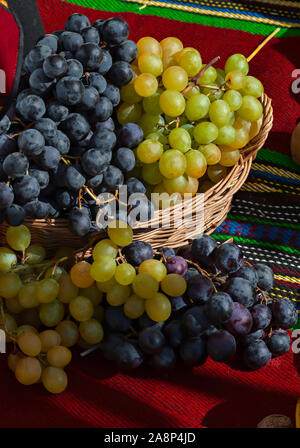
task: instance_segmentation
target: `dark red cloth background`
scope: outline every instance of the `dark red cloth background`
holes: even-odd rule
[[[18,56],[19,40],[19,29],[13,16],[7,9],[0,5],[0,69],[5,72],[6,80],[6,93],[0,93],[0,106],[4,105],[12,90],[14,82],[17,65]]]
[[[257,372],[242,372],[234,365],[229,366],[208,361],[203,367],[192,369],[179,366],[170,374],[158,375],[145,366],[132,374],[118,373],[114,365],[104,360],[98,351],[81,359],[77,353],[68,369],[69,386],[66,392],[57,396],[50,395],[39,385],[28,387],[21,386],[7,369],[5,356],[0,357],[0,390],[1,396],[0,427],[184,427],[255,427],[262,418],[272,413],[286,414],[294,420],[296,402],[300,392],[299,381],[300,355],[293,357],[292,353],[271,361],[267,367]],[[299,106],[289,92],[292,71],[297,63],[293,60],[299,48],[299,38],[274,39],[274,41],[251,64],[251,73],[260,77],[266,87],[266,92],[274,98],[275,120],[274,129],[268,145],[278,151],[287,152],[288,136],[300,114]],[[143,17],[128,13],[121,15],[129,22],[133,40],[149,33],[159,39],[172,35],[180,37],[186,45],[197,46],[206,62],[220,53],[223,63],[227,56],[235,52],[249,53],[263,40],[261,36],[225,29],[216,29],[149,16]],[[38,0],[47,32],[63,28],[67,16],[76,11],[84,11],[92,20],[109,17],[114,14],[76,7],[58,0]]]

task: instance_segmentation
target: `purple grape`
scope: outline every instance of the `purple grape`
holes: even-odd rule
[[[255,267],[258,278],[258,284],[257,282],[258,287],[264,291],[267,291],[273,287],[274,279],[274,275],[272,269],[268,266],[261,263],[259,263],[255,265]]]
[[[207,268],[211,266],[212,260],[211,256],[213,252],[217,246],[216,240],[210,236],[204,235],[201,237],[193,240],[191,248],[191,253],[193,261],[198,264],[202,267]]]
[[[250,345],[251,343],[256,341],[258,340],[262,340],[264,337],[264,331],[262,330],[258,330],[256,331],[240,337],[239,340],[240,344],[245,347],[246,346]]]
[[[289,351],[290,345],[290,337],[288,333],[284,330],[280,329],[276,330],[273,330],[273,331],[271,335],[267,340],[267,345],[269,349],[273,355],[278,356],[282,355]]]
[[[287,329],[291,328],[295,326],[298,320],[298,315],[295,307],[291,301],[283,299],[284,300],[277,300],[272,302],[271,307],[272,314],[272,318],[274,325],[282,328]]]
[[[259,369],[267,365],[270,360],[272,356],[265,342],[261,340],[257,340],[248,345],[245,349],[243,357],[247,367],[253,370]]]
[[[194,306],[185,312],[182,318],[182,327],[185,333],[189,336],[195,336],[200,334],[204,332],[211,324],[205,312],[204,306]]]
[[[224,287],[224,291],[228,293],[232,298],[233,300],[238,302],[248,308],[254,305],[255,299],[255,290],[249,281],[243,278],[235,277],[233,278],[229,278]]]
[[[171,347],[179,347],[182,342],[184,338],[184,335],[182,327],[181,320],[177,319],[169,322],[164,326],[163,332],[168,342]]]
[[[192,366],[198,366],[202,365],[206,361],[207,357],[206,345],[203,339],[198,337],[194,337],[186,340],[181,344],[179,352],[181,358],[185,364]]]
[[[168,257],[167,260],[166,266],[168,274],[172,274],[171,273],[180,275],[182,276],[186,274],[188,267],[187,262],[182,257],[178,256],[173,256],[175,257]]]
[[[212,295],[214,291],[213,283],[206,277],[200,274],[197,275],[190,278],[187,284],[187,289],[186,296],[191,300],[200,304],[206,303]]]
[[[221,324],[231,318],[234,310],[234,303],[231,298],[230,295],[224,292],[220,292],[213,295],[208,301],[205,306],[206,314],[213,324],[217,325]]]
[[[227,331],[223,330],[209,336],[207,343],[207,350],[209,355],[214,361],[219,362],[228,362],[234,355],[236,351],[236,342],[234,336]]]
[[[234,302],[234,307],[233,312],[230,318],[224,324],[226,328],[230,332],[235,335],[245,335],[249,333],[251,329],[253,320],[252,321],[252,316],[249,310],[241,304],[237,302]]]
[[[255,331],[261,329],[266,329],[270,324],[272,319],[272,315],[271,311],[268,306],[267,306],[263,304],[257,304],[250,310],[253,320],[253,325],[252,330]]]
[[[174,367],[176,363],[176,354],[172,347],[166,346],[164,346],[160,352],[152,356],[150,363],[152,366],[160,370],[168,370]]]
[[[252,285],[252,286],[256,288],[257,286],[258,281],[258,277],[256,269],[252,266],[248,265],[242,265],[238,271],[237,271],[230,276],[233,277],[238,277],[243,278],[249,281]]]
[[[215,249],[212,255],[216,268],[223,273],[228,274],[236,272],[240,267],[242,263],[242,257],[243,259],[242,253],[239,247],[232,243],[225,243]]]

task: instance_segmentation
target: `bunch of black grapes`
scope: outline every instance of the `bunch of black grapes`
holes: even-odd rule
[[[177,273],[185,277],[187,284],[187,292],[182,296],[169,298],[172,305],[172,314],[166,322],[154,322],[145,314],[136,320],[129,319],[124,313],[122,307],[105,306],[105,337],[101,344],[104,357],[117,363],[120,369],[134,369],[145,363],[161,370],[169,369],[179,362],[192,366],[201,366],[210,356],[215,362],[228,363],[235,357],[243,363],[247,369],[254,370],[262,368],[267,365],[272,358],[285,354],[290,348],[290,336],[286,330],[296,325],[298,317],[296,309],[290,300],[282,299],[272,299],[267,295],[273,285],[274,277],[272,270],[269,266],[259,263],[252,265],[244,261],[240,248],[232,242],[218,245],[211,236],[204,236],[194,240],[189,251],[181,255],[176,254],[172,249],[161,249],[159,256],[163,251],[168,273]],[[153,250],[149,244],[142,242],[134,242],[123,250],[127,261],[136,267],[146,259],[153,259]]]
[[[135,178],[125,179],[125,175],[135,167],[135,156],[133,150],[143,139],[143,131],[137,124],[128,124],[120,128],[113,112],[120,101],[120,87],[129,83],[133,76],[130,64],[137,56],[137,45],[128,39],[129,27],[123,19],[117,17],[106,20],[98,20],[91,26],[89,19],[81,14],[74,14],[68,18],[64,29],[44,36],[25,57],[20,90],[14,107],[0,123],[0,222],[6,220],[9,225],[20,225],[27,216],[36,219],[69,217],[70,228],[76,235],[83,236],[93,230],[99,209],[94,197],[104,192],[115,192],[122,184],[127,183],[129,193],[146,192],[144,185]]]

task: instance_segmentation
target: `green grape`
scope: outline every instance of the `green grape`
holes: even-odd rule
[[[237,127],[239,128],[235,128],[236,132],[234,141],[227,147],[226,146],[224,147],[232,150],[233,149],[240,149],[247,145],[250,139],[248,130],[244,127]]]
[[[142,97],[136,93],[134,86],[134,80],[132,80],[126,85],[121,87],[120,92],[121,100],[127,103],[128,104],[132,104],[139,103],[142,99]]]
[[[0,273],[7,273],[17,262],[17,258],[15,253],[10,249],[6,247],[0,247]]]
[[[54,257],[57,261],[58,260],[65,257],[72,258],[74,254],[74,249],[70,247],[60,247],[56,252]]]
[[[74,285],[69,274],[67,273],[63,273],[60,277],[58,281],[59,287],[59,291],[57,297],[61,302],[68,304],[73,298],[77,297],[79,289],[76,285]]]
[[[229,121],[227,124],[233,126],[235,122],[236,116],[234,111],[231,111],[231,113]]]
[[[141,116],[141,117],[138,122],[138,124],[142,129],[144,133],[144,135],[147,135],[153,132],[158,132],[161,125],[162,127],[165,123],[163,117],[160,115],[153,115],[146,113]]]
[[[202,66],[202,60],[200,55],[198,51],[194,49],[194,50],[190,49],[192,50],[184,51],[184,49],[178,59],[179,64],[186,72],[189,77],[194,77],[200,70]]]
[[[245,56],[241,54],[234,54],[228,58],[225,65],[225,70],[226,74],[232,71],[236,70],[241,71],[244,75],[248,75],[249,67],[248,62]]]
[[[19,335],[17,339],[17,343],[21,351],[26,355],[34,357],[38,356],[40,353],[42,348],[41,341],[39,335],[38,335],[33,332],[23,332],[23,333]]]
[[[55,271],[52,266],[48,269],[47,270],[44,276],[46,278],[52,278],[57,281],[58,281],[61,276],[62,275],[66,272],[65,269],[59,266],[55,266]]]
[[[188,184],[188,180],[187,176],[183,175],[176,178],[170,179],[166,179],[166,177],[163,181],[164,186],[168,194],[172,194],[176,192],[180,193],[184,193],[186,189]]]
[[[170,301],[165,295],[161,293],[157,293],[150,299],[145,301],[145,310],[149,318],[156,322],[162,322],[166,320],[170,317],[171,311],[171,305]]]
[[[141,73],[134,81],[134,86],[136,93],[142,97],[147,97],[151,96],[157,91],[158,87],[158,82],[156,78],[153,74],[149,73]]]
[[[48,303],[42,303],[40,307],[39,316],[42,323],[44,325],[47,327],[55,327],[63,318],[65,313],[64,306],[59,300],[55,299],[52,302]]]
[[[94,261],[98,261],[98,258],[104,256],[108,256],[112,258],[116,258],[118,253],[118,246],[109,239],[104,239],[102,240],[96,244],[93,250],[93,257]]]
[[[11,315],[7,313],[4,313],[4,315],[1,315],[0,320],[0,328],[5,331],[7,330],[8,333],[11,333],[17,331],[17,323],[14,317]],[[11,340],[7,333],[6,336],[6,342],[11,342]]]
[[[148,139],[153,140],[157,140],[164,146],[168,145],[168,140],[167,136],[159,132],[153,132],[149,134],[146,137],[147,141]]]
[[[9,299],[6,299],[5,304],[8,311],[13,314],[18,314],[24,310],[24,307],[21,306],[17,297]]]
[[[44,279],[40,281],[36,287],[36,296],[39,302],[42,303],[47,303],[51,302],[55,299],[57,298],[59,291],[59,284],[56,280],[49,278],[48,279]]]
[[[187,86],[188,82],[188,77],[187,73],[182,67],[176,66],[171,66],[165,70],[162,76],[162,81],[164,86],[166,90],[177,91],[181,91]]]
[[[113,286],[117,284],[117,283],[114,276],[110,280],[103,282],[96,282],[96,285],[100,292],[104,292],[107,293]]]
[[[90,272],[91,264],[85,261],[81,261],[77,263],[71,268],[70,274],[73,284],[80,288],[86,288],[90,286],[94,283],[94,279],[91,277]]]
[[[171,148],[176,149],[184,153],[190,149],[191,147],[191,137],[188,131],[180,127],[173,129],[170,133],[168,138]]]
[[[138,146],[137,151],[137,155],[140,161],[144,163],[153,163],[159,160],[163,152],[163,145],[157,140],[145,140]]]
[[[125,303],[123,309],[126,316],[131,319],[137,319],[143,315],[145,310],[145,300],[141,298],[136,295],[131,295],[127,301]]]
[[[220,85],[224,84],[225,80],[225,75],[226,77],[225,71],[222,69],[218,68],[216,69],[217,75],[215,82],[218,86],[222,86]]]
[[[180,176],[184,174],[187,165],[185,155],[180,151],[176,150],[168,150],[163,153],[160,159],[159,164],[159,169],[163,176],[169,179],[175,178]]]
[[[185,155],[187,164],[185,172],[188,176],[199,179],[201,177],[205,174],[207,167],[207,163],[205,157],[200,151],[195,150],[191,150]]]
[[[24,385],[31,385],[36,383],[41,379],[42,369],[40,361],[38,359],[30,357],[24,357],[19,359],[16,365],[15,370],[15,375],[18,382]]]
[[[86,321],[92,317],[94,310],[93,304],[92,304],[91,300],[86,297],[82,296],[78,296],[71,301],[69,305],[69,309],[70,313],[74,319],[80,322]]]
[[[202,144],[208,144],[214,141],[218,136],[218,130],[217,126],[213,123],[206,121],[204,121],[195,126],[194,131],[194,136],[197,143]]]
[[[136,274],[135,268],[130,264],[128,263],[122,263],[116,267],[115,278],[117,282],[121,285],[130,285],[134,281]]]
[[[50,349],[51,348],[55,346],[59,346],[61,343],[61,337],[59,333],[57,331],[53,330],[45,330],[39,334],[39,336],[41,343],[41,352],[43,353],[47,353]]]
[[[207,115],[208,112],[210,107],[210,102],[207,96],[200,93],[201,94],[195,95],[188,99],[186,104],[185,113],[187,117],[190,121],[195,121],[199,120]]]
[[[233,90],[229,90],[225,92],[223,96],[223,100],[226,101],[232,111],[236,111],[241,107],[242,103],[242,96],[239,91]]]
[[[163,54],[172,55],[173,55],[183,49],[183,45],[181,41],[178,38],[174,37],[167,37],[160,41],[160,46],[162,50]]]
[[[198,81],[198,84],[203,85],[203,84],[205,85],[213,83],[216,80],[217,76],[217,72],[215,68],[211,66],[201,75],[201,76]],[[205,67],[206,65],[207,64],[203,64],[201,68],[201,69]]]
[[[136,295],[145,299],[149,299],[153,297],[153,295],[157,293],[159,288],[159,284],[157,280],[151,275],[148,273],[138,273],[135,278],[132,285],[133,290]]]
[[[229,106],[228,103],[223,100],[217,100],[210,104],[209,111],[209,116],[211,120],[217,127],[221,127],[225,125],[229,122],[231,115],[231,111]]]
[[[108,292],[106,296],[106,299],[109,305],[114,306],[119,306],[123,304],[124,304],[131,294],[131,290],[130,286],[117,284],[117,285],[113,286]]]
[[[219,133],[217,138],[215,141],[216,144],[221,145],[230,145],[234,142],[236,135],[236,131],[234,127],[230,125],[227,124],[219,128]]]
[[[163,91],[162,89],[158,89],[156,93],[154,93],[154,95],[147,97],[143,99],[143,108],[146,113],[153,115],[159,115],[162,113],[162,109],[160,108],[159,99],[160,101],[160,96]]]
[[[31,239],[31,235],[29,230],[25,225],[21,225],[19,226],[13,227],[9,227],[6,233],[6,238],[7,242],[12,249],[16,251],[25,251],[25,249],[29,247]]]
[[[166,209],[171,207],[177,204],[182,202],[182,198],[180,193],[174,193],[170,196],[166,191],[163,182],[162,183],[156,186],[155,186],[151,200],[156,210],[157,209]]]
[[[36,245],[31,245],[26,249],[25,254],[26,258],[26,262],[30,265],[41,263],[45,258],[46,256],[46,251],[42,246]]]
[[[30,332],[34,332],[35,334],[39,334],[38,330],[34,327],[30,325],[22,325],[17,328],[17,336],[23,333],[24,332],[28,331]]]
[[[176,59],[175,54],[166,54],[164,53],[162,57],[163,65],[164,70],[166,70],[168,67],[176,65],[177,63]]]
[[[129,104],[127,103],[123,103],[118,107],[117,112],[117,116],[118,122],[122,125],[124,125],[128,123],[137,123],[140,118],[142,115],[142,107],[140,103]]]
[[[114,275],[116,268],[116,263],[114,259],[108,256],[102,256],[97,258],[99,259],[96,261],[91,265],[90,274],[95,281],[99,282],[104,282],[111,279]]]
[[[261,118],[263,113],[263,109],[262,105],[258,99],[252,96],[248,95],[247,95],[243,97],[241,106],[237,113],[239,114],[239,116],[245,120],[252,122],[259,120]]]
[[[94,312],[92,317],[98,321],[100,323],[104,321],[104,313],[105,315],[104,309],[101,305],[94,307]]]
[[[11,299],[17,296],[19,292],[22,287],[22,282],[20,278],[16,273],[10,272],[8,273],[0,274],[0,297],[2,297],[6,299]]]
[[[210,143],[211,144],[199,146],[198,150],[203,154],[206,160],[207,165],[213,165],[217,164],[220,160],[221,156],[221,152],[219,148],[216,144]],[[224,128],[219,128],[222,129]]]
[[[263,94],[264,90],[264,88],[260,80],[252,76],[246,76],[245,84],[243,87],[241,92],[243,96],[249,95],[258,98]]]
[[[89,344],[93,345],[97,344],[101,342],[104,336],[104,333],[102,325],[96,319],[92,318],[84,322],[81,322],[79,326],[79,331],[82,338]]]
[[[133,238],[133,232],[129,225],[126,222],[122,221],[116,220],[111,222],[108,224],[108,228],[107,230],[109,238],[117,245],[122,247],[128,245],[132,242]],[[97,281],[101,281],[102,280],[97,280]]]
[[[60,344],[66,347],[70,347],[75,345],[78,341],[79,337],[79,333],[77,325],[72,321],[68,320],[63,320],[56,326],[56,330],[59,335],[60,335],[61,339],[61,340]]]
[[[185,108],[185,101],[184,97],[180,92],[173,90],[166,90],[161,94],[160,99],[160,106],[164,113],[172,117],[176,117],[181,115],[184,112]]]
[[[195,126],[190,123],[185,123],[187,124],[184,124],[180,127],[183,129],[187,130],[189,133],[191,138],[193,138],[194,127]]]
[[[143,52],[138,58],[138,67],[141,73],[150,73],[156,77],[157,77],[161,75],[163,71],[163,63],[161,58],[155,54]]]
[[[227,173],[227,171],[226,167],[219,165],[221,164],[217,164],[208,167],[207,174],[209,178],[213,183],[217,183],[226,177]]]
[[[163,177],[160,171],[158,162],[150,164],[145,164],[142,169],[142,177],[144,181],[151,185],[156,185],[160,183],[162,181]]]
[[[138,53],[139,57],[142,53],[149,53],[157,55],[160,57],[162,56],[162,48],[160,44],[156,39],[152,37],[147,36],[142,38],[137,42]]]
[[[177,297],[182,295],[186,292],[187,286],[186,280],[185,280],[183,276],[176,274],[169,274],[162,280],[161,284],[161,288],[164,293],[172,297]]]
[[[88,298],[89,299],[90,299],[94,306],[95,307],[97,306],[102,302],[103,296],[102,292],[97,288],[96,284],[93,284],[93,285],[87,288],[84,288],[80,289],[79,294],[80,295]]]
[[[226,75],[225,79],[227,87],[229,87],[229,89],[233,89],[238,90],[242,89],[244,86],[246,81],[246,77],[241,71],[235,70],[234,71],[228,72]]]
[[[200,87],[196,85],[197,86],[194,86],[185,93],[184,92],[184,97],[187,99],[191,98],[192,96],[200,94]]]
[[[67,366],[71,361],[72,357],[72,354],[70,350],[66,347],[59,345],[51,347],[47,353],[47,360],[50,365],[54,367],[63,368]]]
[[[222,89],[218,90],[212,89],[209,87],[202,87],[201,90],[202,94],[206,95],[210,102],[213,102],[223,97],[224,92]],[[211,83],[211,86],[219,87],[217,83]]]
[[[240,151],[237,149],[233,149],[231,150],[222,150],[221,153],[220,165],[227,167],[231,167],[235,165],[238,161],[240,158]]]
[[[143,273],[147,273],[151,275],[159,282],[166,276],[167,272],[166,266],[160,261],[155,259],[144,260],[139,266],[138,271],[139,274]]]
[[[68,379],[64,369],[51,366],[50,367],[46,367],[43,371],[41,376],[42,382],[43,385],[48,392],[56,394],[59,393],[63,392],[66,388],[68,383]]]
[[[198,188],[199,193],[204,193],[211,189],[215,185],[212,181],[208,180],[203,181],[199,186],[199,190]]]
[[[186,116],[185,115],[181,115],[180,117],[177,117],[176,120],[172,117],[164,113],[165,123],[168,124],[168,131],[169,131],[176,128],[179,124],[179,126],[180,127],[188,122],[188,120]],[[178,122],[178,118],[179,118],[179,123]],[[164,131],[165,133],[165,130]]]
[[[32,308],[37,307],[40,303],[40,302],[37,296],[37,287],[39,283],[39,282],[35,281],[31,281],[31,282],[25,284],[20,290],[18,296],[18,300],[20,304],[23,308]]]

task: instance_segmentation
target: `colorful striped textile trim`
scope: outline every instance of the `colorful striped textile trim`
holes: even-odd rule
[[[253,164],[247,181],[233,199],[232,208],[225,221],[218,227],[213,236],[220,241],[225,241],[233,236],[234,241],[241,247],[246,258],[251,262],[263,262],[271,266],[275,275],[275,285],[270,293],[270,297],[281,297],[292,300],[300,314],[300,201],[298,197],[300,193],[300,168],[288,157],[263,148]],[[274,188],[274,184],[279,186]]]
[[[212,8],[210,15],[206,10],[199,12],[194,10],[190,10],[188,6],[182,5],[178,5],[171,1],[167,2],[140,0],[106,0],[61,0],[65,2],[99,10],[115,12],[131,12],[143,16],[147,15],[158,16],[189,23],[195,23],[222,28],[242,30],[254,34],[269,35],[279,25],[282,29],[277,35],[279,38],[281,36],[300,35],[300,25],[295,26],[289,19],[289,11],[286,17],[287,26],[282,23],[278,18],[278,24],[272,24],[269,20],[264,21],[262,17],[252,17],[251,20],[243,14],[238,17],[235,13],[225,15],[223,14],[217,15]]]
[[[170,1],[158,0],[123,0],[129,2],[141,4],[147,6],[154,6],[180,10],[200,14],[211,15],[219,17],[265,23],[266,24],[280,26],[288,28],[293,27],[300,27],[300,11],[291,7],[281,7],[281,9],[274,5],[256,5],[253,1],[242,2],[210,0],[191,1],[185,0]]]

